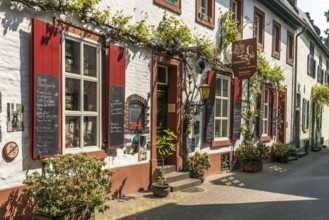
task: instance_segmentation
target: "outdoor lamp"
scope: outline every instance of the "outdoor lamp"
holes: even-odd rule
[[[208,100],[210,92],[210,87],[211,89],[210,85],[206,84],[203,84],[197,87],[200,93],[200,94],[202,101],[201,103],[194,103],[194,102],[190,105],[194,107],[195,107],[195,114],[197,114],[201,112],[202,108],[206,103]]]
[[[203,103],[203,105],[206,103],[209,97],[210,91],[210,85],[206,84],[203,84],[198,87]]]

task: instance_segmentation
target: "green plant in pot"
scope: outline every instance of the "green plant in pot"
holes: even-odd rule
[[[243,171],[248,172],[257,172],[262,171],[263,167],[263,160],[268,158],[269,154],[269,151],[265,144],[259,143],[255,146],[250,142],[246,141],[240,145],[237,152],[239,157],[242,158],[243,162]]]
[[[209,169],[211,165],[211,163],[209,159],[209,156],[207,152],[202,153],[198,152],[195,153],[195,154],[189,157],[188,162],[188,168],[190,172],[192,178],[199,178],[201,181],[202,183],[204,180],[204,171]]]
[[[293,145],[281,143],[279,142],[274,144],[273,148],[275,155],[277,163],[278,162],[287,163],[288,161],[288,157],[296,153],[296,149]]]
[[[152,184],[152,191],[155,195],[160,197],[164,197],[168,195],[170,191],[170,187],[168,183],[166,183],[166,181],[164,177],[164,162],[167,157],[173,154],[173,153],[176,149],[176,145],[175,140],[177,140],[177,136],[174,132],[169,129],[165,129],[164,131],[163,129],[163,134],[157,136],[156,145],[157,151],[161,158],[161,170],[157,180],[157,182]]]
[[[43,168],[42,174],[36,171],[26,177],[23,183],[28,186],[23,193],[33,196],[36,200],[35,219],[95,219],[94,213],[94,209],[98,207],[98,211],[103,212],[109,208],[105,203],[111,190],[112,182],[111,178],[115,171],[111,169],[103,169],[105,162],[90,156],[86,153],[79,153],[77,154],[72,154],[58,155],[48,158],[42,160]]]

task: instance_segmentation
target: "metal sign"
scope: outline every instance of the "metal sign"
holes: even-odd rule
[[[256,38],[252,38],[250,39],[233,42],[232,49],[232,68],[235,76],[241,79],[247,79],[251,77],[256,71],[257,65],[257,40]]]

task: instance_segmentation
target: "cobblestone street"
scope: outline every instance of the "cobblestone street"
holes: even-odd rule
[[[325,220],[329,219],[329,212],[328,208],[329,200],[329,149],[324,149],[319,152],[312,152],[305,157],[301,158],[297,161],[291,162],[287,164],[275,163],[265,163],[263,172],[257,173],[245,173],[240,171],[236,171],[215,176],[209,177],[206,180],[201,186],[192,188],[182,192],[171,193],[167,198],[157,198],[153,196],[151,192],[145,192],[129,195],[119,200],[114,200],[109,202],[110,208],[106,213],[102,214],[97,213],[96,218],[100,220],[111,219],[148,219],[153,220],[157,219],[161,220],[168,219],[172,220],[179,219],[202,219],[207,220],[212,219],[231,220],[246,219],[261,220],[281,220],[285,219],[294,220]]]

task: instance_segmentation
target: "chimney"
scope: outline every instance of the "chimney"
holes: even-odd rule
[[[297,0],[288,0],[291,5],[295,7],[297,6]]]

